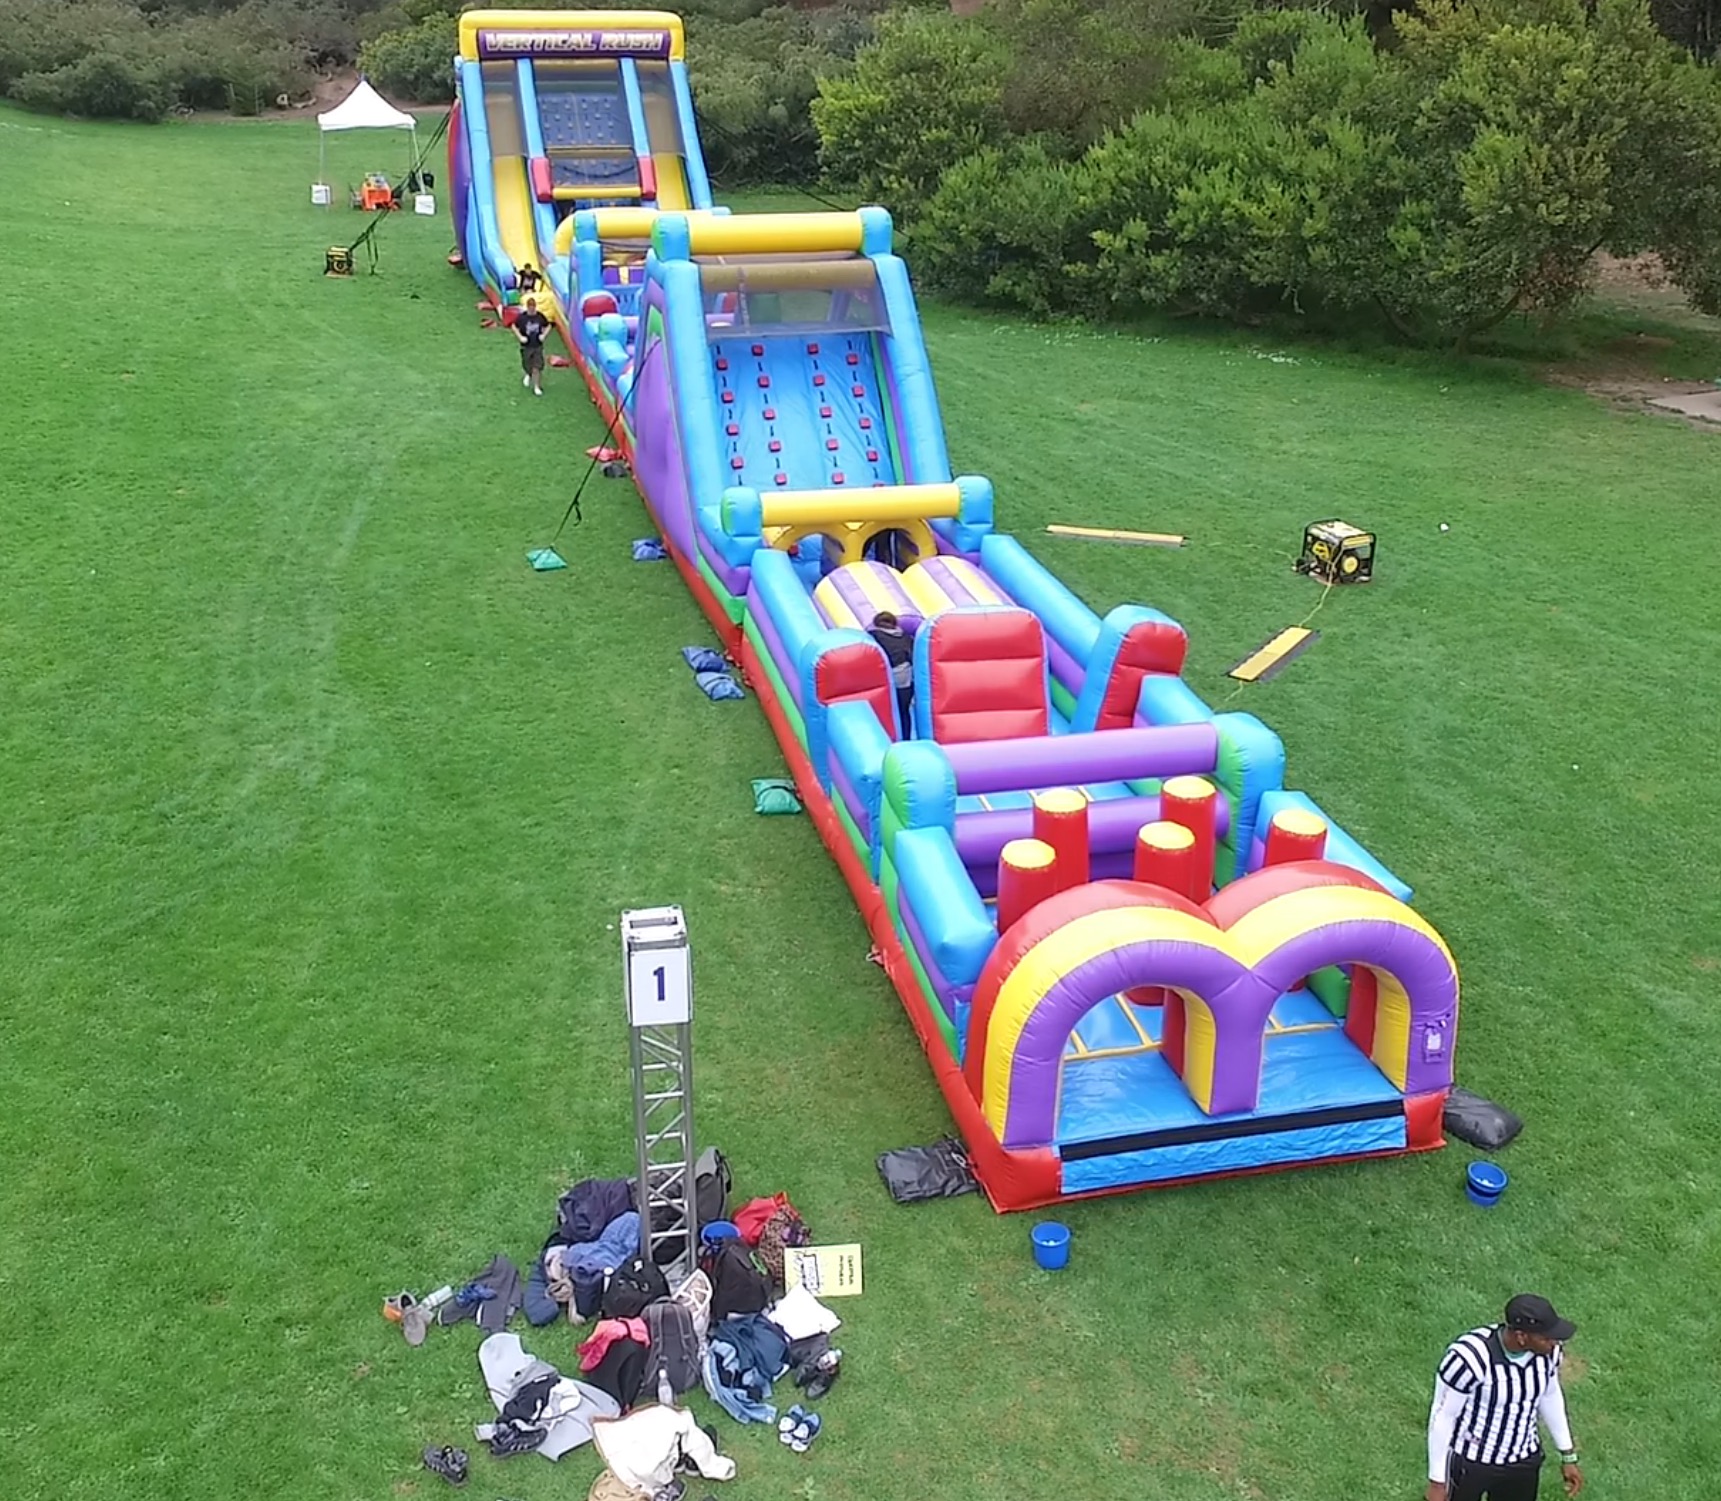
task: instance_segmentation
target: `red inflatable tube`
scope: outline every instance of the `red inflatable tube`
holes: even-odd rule
[[[534,197],[538,202],[545,203],[552,202],[554,197],[553,178],[550,162],[547,157],[532,157],[529,164],[529,178]]]

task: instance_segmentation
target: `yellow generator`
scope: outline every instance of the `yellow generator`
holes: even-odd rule
[[[1305,529],[1301,555],[1295,565],[1296,571],[1306,573],[1327,585],[1366,582],[1371,579],[1375,548],[1375,535],[1338,520],[1327,520],[1309,524]]]

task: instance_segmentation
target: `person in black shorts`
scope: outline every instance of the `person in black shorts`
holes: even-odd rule
[[[522,294],[533,293],[542,285],[542,274],[535,269],[531,263],[527,262],[519,270],[517,274],[518,289]]]
[[[912,707],[913,693],[913,644],[894,612],[880,611],[874,616],[869,633],[885,653],[898,705],[902,738],[913,737]]]
[[[543,340],[551,325],[549,318],[538,310],[536,298],[527,297],[524,312],[515,320],[514,329],[522,350],[523,385],[529,385],[537,396],[542,396],[541,380],[545,361]]]

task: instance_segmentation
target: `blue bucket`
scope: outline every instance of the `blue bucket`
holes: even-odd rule
[[[1037,1264],[1041,1269],[1049,1271],[1061,1270],[1067,1266],[1069,1260],[1071,1232],[1067,1226],[1054,1222],[1044,1222],[1035,1226],[1032,1231],[1032,1241],[1034,1256]]]
[[[703,1247],[712,1248],[726,1240],[740,1239],[739,1228],[732,1222],[724,1220],[708,1222],[701,1231],[701,1239]]]
[[[1466,1193],[1471,1202],[1482,1208],[1492,1208],[1498,1203],[1508,1184],[1508,1175],[1503,1169],[1490,1162],[1480,1161],[1470,1164],[1467,1170]]]

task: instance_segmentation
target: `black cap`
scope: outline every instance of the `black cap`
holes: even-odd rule
[[[1508,1328],[1516,1331],[1544,1336],[1562,1342],[1573,1338],[1577,1326],[1560,1316],[1546,1298],[1532,1294],[1522,1294],[1512,1298],[1505,1308],[1505,1320]]]

